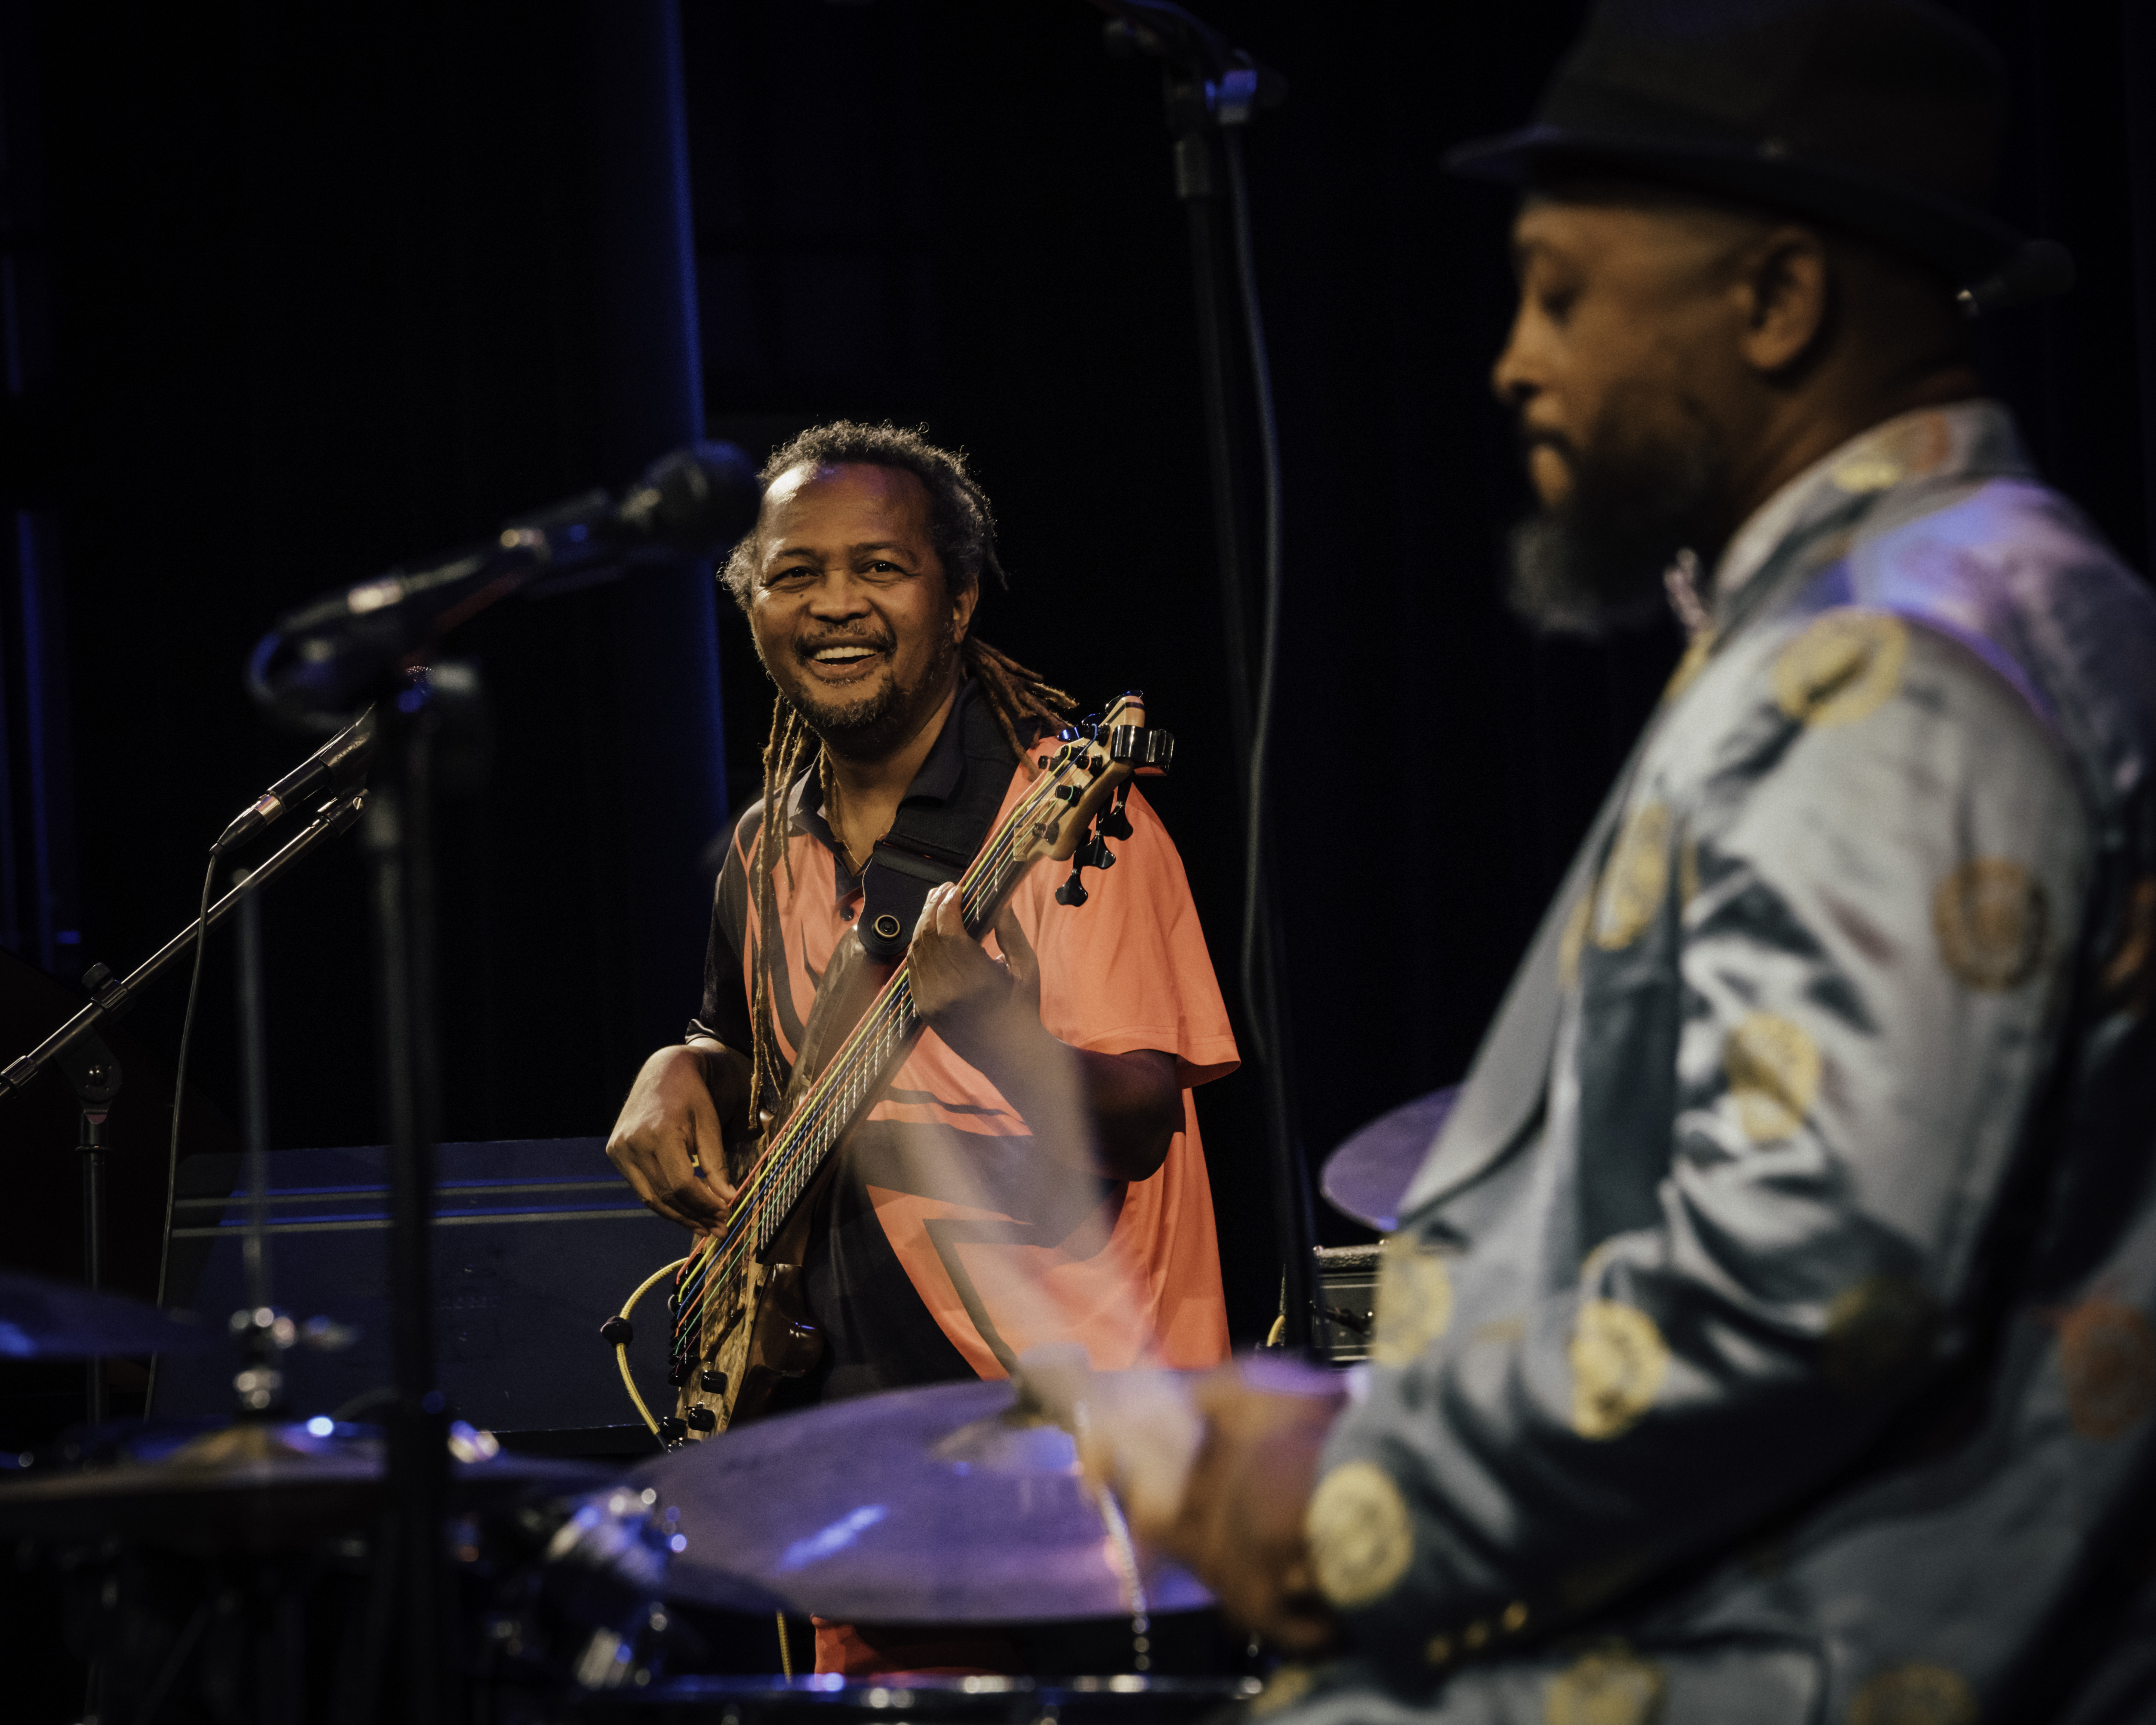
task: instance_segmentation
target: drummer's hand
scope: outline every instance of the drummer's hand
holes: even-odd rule
[[[606,1155],[649,1209],[691,1230],[700,1239],[722,1225],[737,1194],[727,1178],[720,1115],[706,1078],[706,1060],[747,1062],[716,1042],[700,1042],[662,1049],[649,1058],[638,1075],[606,1145]]]
[[[1333,1613],[1317,1587],[1304,1534],[1304,1518],[1322,1446],[1345,1395],[1284,1394],[1251,1388],[1231,1363],[1199,1382],[1194,1400],[1205,1427],[1178,1504],[1142,1491],[1127,1493],[1128,1516],[1137,1539],[1181,1562],[1214,1592],[1225,1615],[1245,1627],[1265,1635],[1286,1652],[1299,1655],[1318,1651],[1332,1640],[1337,1626]],[[1092,1433],[1081,1445],[1089,1474],[1114,1479],[1113,1445]]]
[[[965,927],[958,889],[954,882],[932,888],[924,905],[908,953],[915,1009],[963,1059],[992,1075],[998,1066],[1036,1052],[1032,1046],[1047,1037],[1040,1019],[1040,983],[1036,956],[1012,911],[1006,906],[993,925],[1004,959],[993,959]]]

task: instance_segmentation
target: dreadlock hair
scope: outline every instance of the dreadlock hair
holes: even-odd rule
[[[839,420],[806,429],[773,451],[757,475],[765,486],[803,465],[820,469],[846,464],[875,465],[912,473],[929,497],[929,537],[953,596],[978,588],[985,573],[1007,589],[1009,578],[998,555],[993,508],[962,454],[931,444],[920,429]],[[806,716],[778,694],[762,758],[763,814],[750,874],[760,956],[752,978],[752,1070],[749,1116],[757,1130],[783,1095],[785,1080],[778,1050],[773,999],[777,909],[773,869],[783,863],[790,887],[793,879],[783,806],[793,783],[814,763],[828,780],[829,763]],[[975,679],[1015,760],[1029,765],[1028,745],[1043,732],[1060,729],[1073,698],[970,631],[960,648],[961,663]],[[760,528],[737,544],[720,572],[720,579],[745,611],[749,607],[760,551]]]

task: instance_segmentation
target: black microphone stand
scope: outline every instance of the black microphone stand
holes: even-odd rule
[[[83,986],[91,997],[90,1003],[34,1048],[0,1069],[0,1101],[27,1086],[38,1073],[86,1040],[93,1040],[96,1025],[126,1011],[141,988],[191,948],[200,932],[221,926],[248,896],[265,887],[331,836],[348,829],[358,817],[367,793],[359,790],[325,801],[307,827],[214,903],[201,920],[192,919],[125,979],[117,978],[104,963],[95,964],[83,975]]]
[[[1283,1341],[1306,1352],[1312,1343],[1312,1224],[1309,1181],[1298,1139],[1290,1034],[1279,1004],[1284,963],[1276,898],[1273,843],[1264,811],[1281,582],[1281,506],[1277,440],[1250,247],[1241,134],[1256,114],[1286,100],[1285,81],[1188,12],[1167,0],[1092,0],[1111,16],[1104,33],[1111,53],[1159,59],[1177,195],[1185,211],[1197,317],[1219,579],[1227,641],[1230,704],[1245,792],[1245,870],[1240,976],[1246,1023],[1264,1094],[1266,1141],[1282,1266]],[[1258,451],[1255,511],[1250,471],[1252,447]],[[1253,559],[1252,514],[1259,516],[1258,556]]]
[[[400,673],[378,699],[374,781],[361,838],[369,873],[383,1106],[390,1154],[389,1303],[395,1404],[388,1434],[389,1510],[377,1562],[394,1564],[403,1623],[398,1641],[403,1656],[402,1717],[416,1725],[433,1725],[457,1717],[453,1602],[441,1546],[449,1486],[448,1410],[435,1379],[430,1242],[434,1182],[434,1144],[439,1093],[433,1017],[433,891],[431,809],[438,714],[425,681],[408,682]]]
[[[431,1249],[439,1081],[434,1014],[434,894],[431,821],[436,785],[459,732],[474,729],[480,695],[470,667],[435,663],[434,670],[406,670],[482,611],[520,591],[534,593],[685,555],[709,557],[752,526],[761,493],[751,461],[731,444],[701,444],[661,458],[614,504],[598,492],[506,526],[496,539],[445,563],[337,589],[285,614],[250,657],[249,686],[265,711],[317,723],[372,699],[376,714],[372,778],[362,839],[368,869],[382,1104],[389,1150],[388,1301],[396,1404],[388,1427],[388,1499],[374,1561],[394,1582],[400,1662],[389,1674],[399,1725],[454,1725],[463,1711],[457,1661],[457,1605],[442,1539],[449,1482],[447,1403],[436,1382]]]

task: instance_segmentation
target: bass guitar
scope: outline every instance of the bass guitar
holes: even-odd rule
[[[762,1413],[784,1381],[806,1374],[821,1358],[823,1341],[803,1304],[801,1278],[818,1199],[846,1133],[873,1106],[926,1027],[914,1009],[907,958],[884,966],[870,959],[850,930],[823,977],[785,1093],[760,1138],[729,1153],[729,1164],[747,1170],[725,1226],[680,1264],[673,1296],[670,1378],[680,1398],[672,1415],[653,1421],[629,1377],[625,1351],[629,1306],[608,1328],[632,1396],[666,1444],[709,1435]],[[988,839],[957,882],[965,927],[976,939],[983,937],[1027,870],[1042,860],[1070,861],[1073,872],[1055,896],[1064,906],[1081,906],[1088,896],[1081,874],[1113,865],[1108,841],[1131,834],[1124,806],[1133,775],[1164,773],[1173,759],[1173,734],[1147,726],[1142,694],[1120,697],[1102,717],[1035,746],[1036,778]]]

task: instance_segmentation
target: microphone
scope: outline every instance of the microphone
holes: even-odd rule
[[[327,792],[346,793],[363,779],[374,742],[373,708],[369,706],[358,720],[277,781],[259,798],[234,819],[210,849],[213,856],[220,855],[274,822],[294,803],[311,803]]]
[[[674,451],[656,462],[617,500],[601,489],[510,521],[495,536],[426,567],[403,568],[323,594],[286,615],[256,647],[249,665],[249,686],[258,702],[283,717],[326,729],[324,716],[346,714],[398,665],[500,598],[537,582],[541,593],[616,577],[648,565],[714,557],[752,528],[762,497],[753,462],[734,444],[706,441]]]

